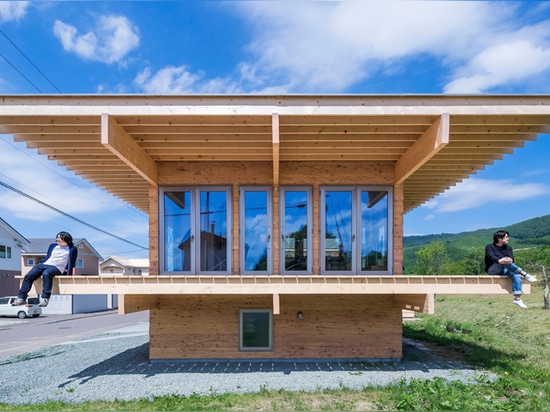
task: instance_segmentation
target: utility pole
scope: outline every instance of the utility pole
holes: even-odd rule
[[[545,266],[541,264],[542,270],[543,281],[544,287],[543,293],[544,299],[544,309],[550,309],[549,299],[548,294],[549,296],[549,290],[548,279],[545,270]]]

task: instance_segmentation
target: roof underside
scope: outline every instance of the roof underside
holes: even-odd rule
[[[207,96],[41,96],[3,96],[0,108],[0,133],[8,134],[51,159],[144,212],[148,211],[148,186],[155,183],[155,166],[162,162],[212,161],[273,162],[275,172],[287,162],[392,162],[396,168],[396,183],[404,184],[404,209],[409,211],[519,147],[550,130],[550,96]]]

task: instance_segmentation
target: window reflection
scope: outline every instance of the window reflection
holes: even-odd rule
[[[352,191],[327,191],[325,194],[325,233],[324,246],[325,258],[325,271],[352,271]]]
[[[284,270],[293,272],[308,271],[308,191],[286,191],[283,194],[284,200]]]
[[[388,268],[388,250],[387,246],[388,232],[388,193],[385,191],[364,191],[361,196],[361,271],[386,271]]]
[[[265,191],[244,191],[244,198],[244,263],[245,271],[249,272],[258,271],[268,271],[268,244],[270,235],[269,231],[268,212],[268,193]]]

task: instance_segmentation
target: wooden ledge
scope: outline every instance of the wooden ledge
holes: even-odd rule
[[[187,294],[303,294],[449,294],[511,294],[511,280],[505,276],[341,276],[166,276],[108,276],[57,276],[54,283],[54,293],[69,294],[160,294],[182,295]],[[524,283],[523,293],[530,293],[530,284]],[[42,286],[35,282],[36,287]]]

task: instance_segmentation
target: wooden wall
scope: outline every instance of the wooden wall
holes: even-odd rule
[[[150,359],[276,359],[398,359],[402,357],[402,310],[394,304],[393,297],[388,295],[357,296],[329,295],[280,295],[280,314],[273,317],[273,351],[239,351],[239,309],[272,308],[272,295],[241,296],[235,295],[184,295],[180,296],[164,296],[158,300],[158,307],[150,309]],[[304,314],[302,321],[296,318],[298,310]]]
[[[267,162],[161,162],[158,169],[160,186],[232,185],[233,190],[233,274],[239,274],[239,222],[238,191],[240,185],[273,185],[273,163]],[[313,274],[319,274],[319,188],[323,185],[393,185],[394,177],[394,166],[392,162],[327,162],[323,163],[303,162],[281,162],[279,181],[281,186],[290,185],[308,185],[313,187],[313,228],[314,238],[313,247],[314,259]],[[159,232],[158,209],[158,188],[152,184],[149,191],[150,213],[150,275],[159,275]],[[400,186],[395,188],[394,197],[394,274],[402,274],[402,234],[403,188]],[[278,244],[280,239],[278,218],[279,198],[278,190],[274,187],[273,196],[274,223],[273,221],[274,257],[273,265],[274,274],[278,274],[279,264]]]

